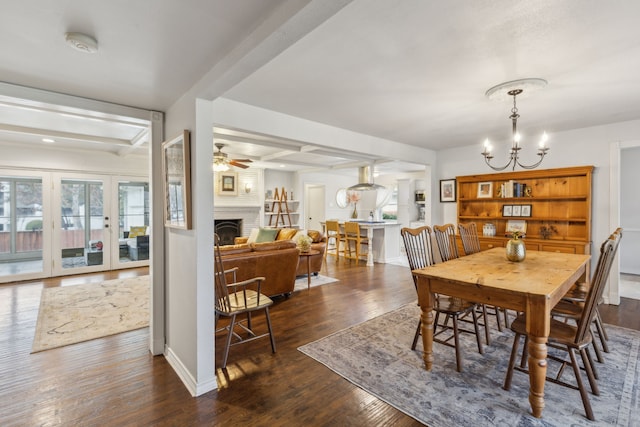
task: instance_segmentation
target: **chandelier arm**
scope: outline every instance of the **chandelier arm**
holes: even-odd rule
[[[538,153],[537,153],[540,157],[539,161],[531,165],[525,165],[521,163],[520,162],[517,158],[515,159],[514,168],[515,170],[515,163],[524,169],[533,169],[540,165],[542,162],[546,154],[546,150]]]
[[[512,155],[508,162],[508,163],[501,167],[496,167],[490,164],[490,160],[492,157],[485,155],[484,157],[487,165],[494,170],[498,171],[502,171],[506,169],[513,161],[513,157]]]

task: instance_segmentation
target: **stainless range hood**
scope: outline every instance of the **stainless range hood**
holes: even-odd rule
[[[371,166],[364,166],[359,168],[358,184],[348,187],[347,190],[365,191],[370,190],[376,190],[381,189],[386,187],[373,183],[373,172]]]

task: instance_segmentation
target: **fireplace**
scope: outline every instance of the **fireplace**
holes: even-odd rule
[[[214,220],[214,227],[215,233],[219,236],[221,245],[233,245],[235,237],[240,237],[242,232],[242,219],[222,219],[220,220]]]

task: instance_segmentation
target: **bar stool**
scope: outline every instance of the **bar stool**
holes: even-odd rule
[[[362,257],[367,260],[369,248],[368,249],[369,242],[368,238],[361,235],[359,223],[355,222],[345,222],[344,227],[346,244],[344,252],[345,258],[358,260]],[[362,246],[364,245],[368,247],[366,252],[362,252]],[[352,252],[352,243],[354,247],[355,256]]]
[[[345,237],[341,232],[340,227],[338,221],[331,220],[327,220],[325,224],[326,228],[327,238],[327,245],[324,256],[325,260],[328,254],[336,257],[336,261],[338,262],[341,250],[339,246],[346,244]],[[343,255],[344,253],[344,249],[342,249]]]

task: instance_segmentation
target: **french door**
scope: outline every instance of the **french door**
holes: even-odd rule
[[[57,221],[54,214],[53,253],[53,275],[62,275],[134,267],[148,264],[149,256],[149,191],[148,182],[137,177],[118,177],[94,175],[57,174],[54,179],[53,212],[59,213]]]
[[[5,282],[134,267],[148,265],[150,249],[149,222],[150,215],[148,182],[146,178],[72,173],[0,171],[0,283]]]
[[[75,174],[55,174],[53,181],[53,269],[53,275],[63,275],[98,271],[110,269],[111,265],[110,253],[111,249],[110,182],[110,177],[97,175]]]

